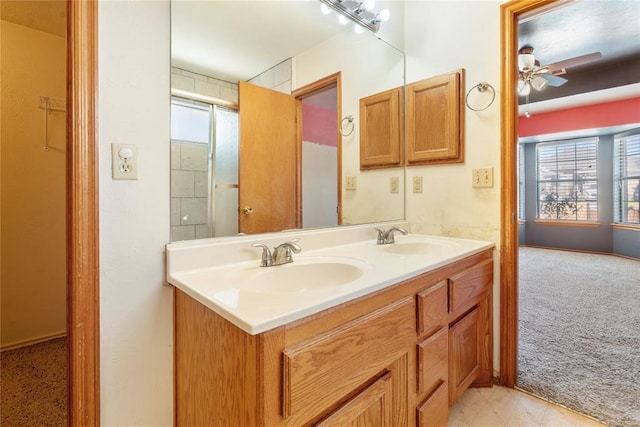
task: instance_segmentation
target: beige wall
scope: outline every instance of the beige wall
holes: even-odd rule
[[[1,60],[2,64],[1,85],[1,140],[2,261],[1,284],[1,337],[3,349],[63,334],[66,330],[65,180],[65,112],[51,112],[49,116],[49,151],[43,151],[44,137],[44,110],[39,108],[41,96],[64,98],[66,94],[66,44],[64,38],[6,21],[1,21]]]
[[[408,83],[462,68],[466,70],[465,93],[479,82],[489,82],[496,91],[496,97],[492,105],[484,111],[476,112],[465,108],[465,160],[462,164],[413,167],[407,168],[406,180],[409,184],[415,176],[423,176],[423,194],[413,194],[409,185],[406,195],[407,216],[412,232],[491,241],[500,247],[500,34],[499,8],[501,1],[415,1],[405,2],[405,46],[407,57],[407,79]],[[497,250],[495,254],[494,295],[494,371],[499,369],[499,261]],[[494,167],[494,188],[472,188],[472,168]]]
[[[100,234],[100,412],[102,426],[171,426],[173,418],[173,339],[172,288],[164,285],[165,245],[169,242],[170,226],[170,121],[170,5],[168,1],[128,1],[100,1],[98,5],[99,70],[98,115]],[[114,181],[111,176],[111,143],[131,143],[138,147],[138,180]]]

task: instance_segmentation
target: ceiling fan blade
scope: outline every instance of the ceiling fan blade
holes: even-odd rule
[[[567,82],[568,80],[561,77],[555,76],[551,74],[540,74],[540,77],[544,78],[549,86],[556,87],[560,86]]]
[[[546,65],[550,74],[560,70],[573,67],[595,61],[601,58],[602,54],[599,52],[592,53],[576,57],[564,60],[551,64]]]

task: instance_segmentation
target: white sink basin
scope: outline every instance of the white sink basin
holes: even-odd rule
[[[424,239],[421,241],[412,241],[398,242],[383,246],[384,250],[389,253],[401,255],[423,255],[436,252],[439,252],[445,249],[450,249],[456,246],[455,243],[449,241],[432,239]]]
[[[258,293],[300,293],[318,291],[325,291],[329,288],[339,287],[354,281],[361,277],[368,265],[367,263],[354,259],[338,257],[296,257],[293,263],[268,267],[253,266],[231,271],[224,276],[224,282],[228,285]]]

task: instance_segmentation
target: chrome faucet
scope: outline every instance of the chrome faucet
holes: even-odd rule
[[[375,229],[378,233],[377,240],[377,245],[391,244],[395,243],[394,232],[397,231],[404,235],[408,235],[408,231],[402,228],[398,227],[393,227],[386,231],[379,229]]]
[[[259,247],[263,248],[260,267],[267,267],[280,265],[293,262],[293,253],[299,253],[301,250],[300,246],[295,243],[299,239],[293,239],[293,240],[285,242],[277,246],[271,251],[268,246],[260,243],[253,243],[252,247]]]

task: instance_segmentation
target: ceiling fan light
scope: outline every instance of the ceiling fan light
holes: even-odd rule
[[[521,71],[526,71],[531,70],[534,68],[535,64],[535,59],[533,54],[519,54],[518,59],[518,66]]]
[[[538,91],[540,91],[546,87],[548,83],[547,80],[540,76],[535,76],[531,81],[531,86]]]
[[[531,88],[529,82],[524,82],[524,83],[520,89],[520,84],[519,87],[519,95],[522,96],[526,96],[530,94]]]
[[[325,4],[324,3],[320,5],[321,11],[324,14],[329,14],[331,12],[331,8],[330,8]]]

